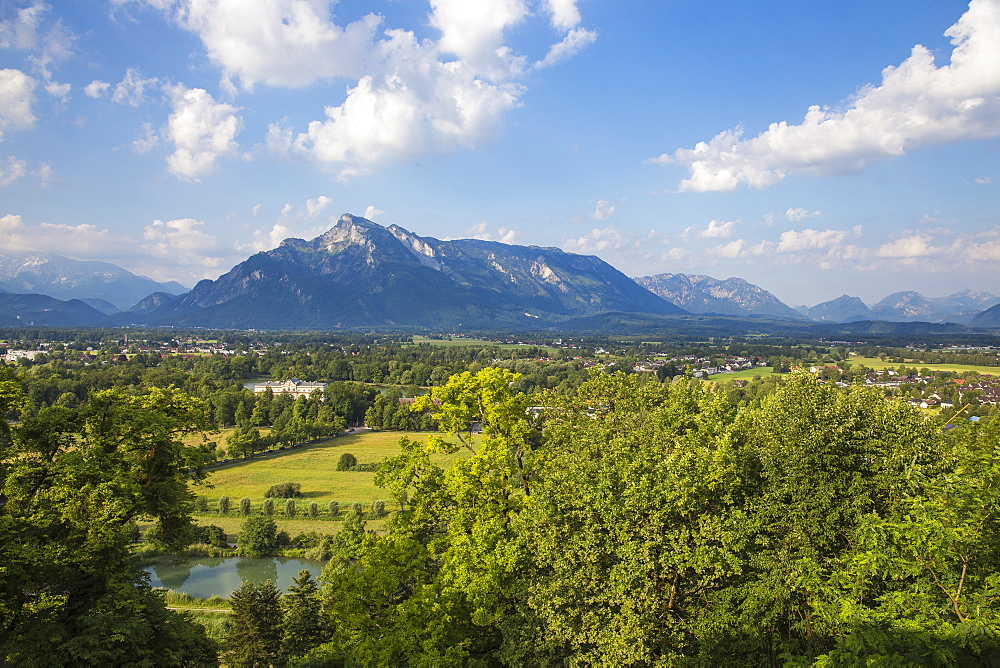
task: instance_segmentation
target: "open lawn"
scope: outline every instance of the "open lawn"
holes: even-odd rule
[[[208,497],[213,504],[220,496],[229,496],[235,508],[241,498],[250,498],[257,510],[265,492],[274,484],[292,482],[300,484],[303,498],[297,500],[301,512],[309,501],[317,501],[324,514],[329,500],[338,501],[342,507],[358,502],[368,505],[379,499],[389,501],[388,493],[374,486],[374,472],[337,471],[336,467],[341,454],[352,453],[360,464],[378,463],[386,457],[399,454],[399,439],[405,435],[414,440],[424,440],[426,433],[381,432],[365,432],[338,438],[327,443],[288,451],[274,457],[246,462],[210,472],[207,480],[213,487],[198,486],[193,488],[196,494]],[[438,465],[447,466],[465,456],[461,452],[453,455],[438,455],[433,458]],[[276,508],[282,507],[283,499],[275,499]]]
[[[913,361],[904,362],[905,367],[926,368],[932,371],[953,372],[960,372],[971,371],[983,374],[1000,375],[1000,367],[946,363],[942,364],[924,364]],[[901,364],[897,362],[885,361],[878,358],[860,357],[851,356],[849,360],[852,365],[862,365],[876,370],[889,369],[897,369]]]
[[[729,381],[737,379],[751,379],[756,376],[767,376],[775,373],[772,367],[758,367],[760,368],[748,369],[734,372],[717,374],[708,376],[707,380],[715,382],[725,381]],[[776,374],[782,376],[788,374]]]
[[[423,336],[415,335],[412,338],[414,344],[425,343],[437,346],[447,347],[464,346],[494,346],[503,349],[518,349],[529,347],[525,344],[505,343],[499,343],[492,341],[469,338],[455,338],[450,340],[438,339],[431,339]],[[558,349],[544,346],[530,346],[542,348],[548,354],[555,354]]]

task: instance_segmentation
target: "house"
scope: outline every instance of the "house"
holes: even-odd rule
[[[258,383],[253,386],[254,394],[263,393],[270,389],[275,394],[289,394],[296,398],[303,396],[308,397],[314,392],[318,390],[322,392],[326,387],[328,383],[316,382],[304,382],[294,378],[288,380],[277,382],[270,382]]]

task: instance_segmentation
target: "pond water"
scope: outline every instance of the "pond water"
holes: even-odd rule
[[[323,562],[302,559],[278,557],[246,558],[237,557],[192,557],[187,562],[168,565],[162,563],[144,568],[149,573],[152,586],[166,588],[187,593],[200,598],[207,598],[213,595],[228,597],[245,580],[261,583],[271,579],[279,589],[284,590],[291,586],[292,580],[303,569],[309,570],[315,579],[323,568]]]

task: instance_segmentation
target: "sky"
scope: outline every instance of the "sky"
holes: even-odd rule
[[[1000,293],[1000,0],[843,0],[836,2],[701,0],[152,0],[0,0],[0,250],[45,252],[117,264],[139,274],[192,286],[289,237],[314,238],[346,212],[439,239],[477,238],[598,255],[629,276],[682,273],[745,278],[791,305],[813,305],[848,293],[870,304],[903,289],[938,298],[966,288]]]

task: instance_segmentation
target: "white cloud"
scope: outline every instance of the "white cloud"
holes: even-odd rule
[[[817,217],[821,215],[821,211],[814,211],[810,212],[804,208],[797,207],[793,208],[786,209],[785,215],[786,219],[793,222],[798,222],[813,217]]]
[[[736,221],[722,222],[711,220],[705,230],[699,231],[698,236],[702,238],[722,239],[731,237],[735,232]]]
[[[0,161],[0,187],[5,187],[22,177],[27,173],[27,165],[25,161],[16,158],[12,156],[8,156],[5,161]]]
[[[978,177],[973,181],[977,184],[984,185],[992,184],[994,180],[990,177]]]
[[[741,257],[743,254],[745,243],[744,239],[738,239],[723,245],[717,246],[711,249],[710,253],[716,257],[729,259]]]
[[[42,186],[47,186],[51,183],[53,172],[51,166],[46,163],[42,163],[38,169],[33,174],[38,177],[39,181]]]
[[[19,129],[30,128],[36,120],[32,110],[35,82],[30,76],[17,69],[1,69],[0,74],[0,141],[7,129]]]
[[[591,215],[591,218],[597,220],[606,220],[613,216],[615,212],[615,206],[610,204],[609,200],[598,200],[595,206],[595,209]]]
[[[0,217],[0,250],[30,252],[48,252],[67,255],[71,257],[89,259],[106,259],[118,255],[126,248],[131,245],[128,239],[92,225],[84,224],[74,226],[61,224],[43,223],[35,225],[26,224],[20,215],[9,214]]]
[[[955,46],[949,64],[937,68],[931,51],[917,44],[902,65],[884,69],[881,85],[862,88],[845,112],[811,106],[801,124],[775,123],[754,139],[743,139],[743,128],[724,131],[711,140],[655,158],[653,162],[681,164],[689,167],[690,177],[681,182],[680,191],[732,190],[742,184],[761,189],[781,181],[787,174],[800,171],[821,175],[860,171],[871,162],[902,156],[911,150],[925,146],[1000,136],[1000,4],[995,0],[972,0],[966,13],[945,33]]]
[[[331,197],[321,195],[314,200],[311,199],[306,201],[306,212],[305,216],[308,218],[315,218],[333,201]]]
[[[249,3],[242,0],[145,0],[200,38],[209,59],[221,69],[223,89],[234,91],[234,81],[247,90],[258,84],[296,88],[340,79],[347,82],[346,100],[338,86],[335,102],[324,107],[325,117],[297,131],[284,120],[270,125],[265,145],[275,152],[301,154],[345,178],[426,153],[443,153],[474,146],[493,135],[506,113],[517,106],[525,88],[518,81],[531,70],[526,57],[515,52],[505,41],[509,29],[536,17],[526,0],[431,0],[427,23],[439,32],[438,38],[417,39],[413,32],[391,28],[381,30],[383,19],[373,14],[342,26],[334,22],[334,0],[275,0]],[[594,40],[596,34],[578,27],[580,19],[575,0],[550,0],[544,8],[559,36],[539,65],[548,65],[566,59]]]
[[[218,103],[204,89],[187,89],[179,84],[168,89],[173,105],[173,111],[168,120],[167,134],[176,147],[174,153],[168,157],[168,170],[181,179],[195,181],[211,172],[217,157],[234,154],[238,148],[235,138],[241,128],[241,118],[237,115],[238,109],[228,104]]]
[[[252,207],[250,211],[251,215],[256,217],[259,213],[262,207],[262,206],[259,202]]]
[[[44,85],[45,91],[54,97],[62,99],[67,98],[72,88],[71,84],[67,83],[62,84],[50,81]]]
[[[552,66],[567,60],[597,40],[597,35],[595,31],[579,28],[574,28],[567,33],[563,40],[551,46],[545,57],[535,64],[535,68],[540,69]]]
[[[158,135],[154,130],[151,123],[146,122],[142,127],[143,133],[140,137],[133,141],[132,145],[135,151],[141,154],[147,153],[159,144],[160,139]]]
[[[570,252],[588,254],[611,250],[618,250],[635,244],[635,240],[631,237],[624,234],[614,227],[610,226],[605,228],[595,228],[589,233],[576,238],[567,239],[563,247]]]
[[[490,232],[488,228],[488,223],[484,221],[466,230],[466,238],[494,241],[507,244],[514,244],[521,235],[521,231],[517,229],[504,227],[499,227],[496,234]]]
[[[554,28],[568,31],[577,26],[581,20],[581,16],[576,5],[576,0],[546,0],[545,5],[551,16],[551,22]]]
[[[89,97],[96,99],[103,97],[107,94],[111,86],[108,82],[98,80],[94,80],[83,88],[84,93]]]
[[[366,219],[374,221],[376,217],[385,214],[385,211],[379,210],[373,205],[369,205],[365,210],[362,217]]]
[[[0,20],[0,48],[12,48],[22,50],[32,50],[37,47],[39,40],[39,34],[38,29],[46,8],[45,4],[39,0],[30,5],[16,10],[11,18]]]
[[[144,102],[147,89],[156,87],[158,83],[158,78],[143,78],[136,69],[130,68],[126,72],[122,80],[114,88],[111,98],[114,102],[128,105],[132,107],[137,107]],[[104,82],[92,82],[89,86]]]
[[[928,234],[915,234],[910,236],[902,237],[879,247],[876,252],[876,256],[890,258],[907,258],[924,257],[935,253],[939,250],[932,246],[933,238]]]
[[[827,249],[843,243],[848,237],[848,233],[843,231],[830,229],[824,230],[805,229],[800,231],[789,230],[782,233],[776,250],[782,253],[799,251]]]
[[[189,218],[166,221],[155,220],[143,229],[144,250],[155,257],[164,258],[174,258],[178,256],[210,256],[220,248],[219,240],[204,232],[204,222]]]

